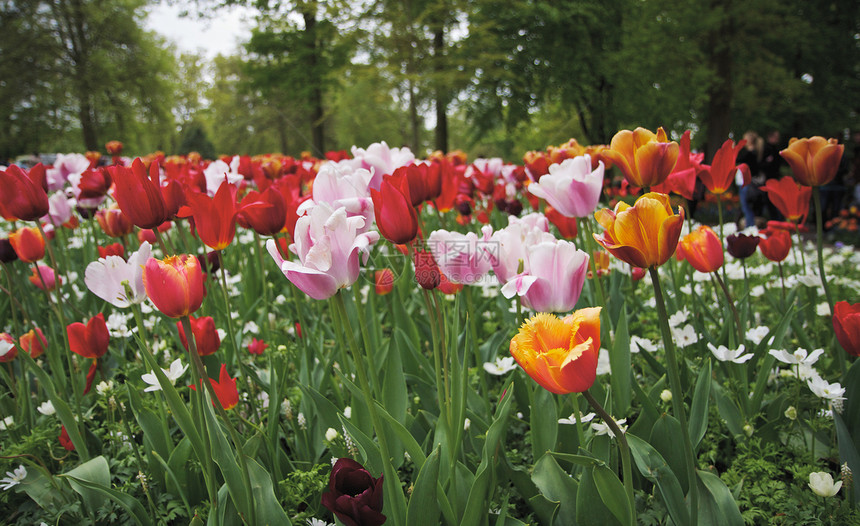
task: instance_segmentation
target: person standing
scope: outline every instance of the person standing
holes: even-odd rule
[[[749,167],[750,181],[745,181],[740,170],[735,182],[739,188],[739,195],[742,214],[744,220],[743,229],[755,224],[756,211],[760,216],[764,203],[764,193],[759,188],[765,181],[759,170],[763,152],[763,139],[753,131],[748,131],[744,134],[745,146],[738,154],[736,165],[744,163]]]

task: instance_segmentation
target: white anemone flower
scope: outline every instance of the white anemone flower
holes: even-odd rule
[[[169,369],[161,369],[167,377],[171,384],[175,384],[176,380],[181,377],[188,368],[188,364],[183,366],[180,359],[175,359],[170,365]],[[140,377],[145,383],[149,385],[144,391],[147,392],[161,390],[162,388],[153,370],[149,373],[144,374]]]
[[[751,353],[743,354],[746,350],[744,345],[742,343],[737,350],[729,350],[726,346],[722,345],[716,347],[712,344],[708,342],[707,346],[714,356],[720,361],[728,361],[739,364],[744,363],[755,356]]]
[[[820,356],[824,353],[824,349],[816,349],[810,355],[805,348],[799,348],[792,353],[785,350],[770,349],[769,353],[780,362],[791,365],[801,365],[812,366],[817,362]]]
[[[19,467],[10,472],[6,472],[6,477],[0,479],[0,489],[4,490],[8,490],[24,481],[27,476],[27,470],[23,465],[19,465]]]
[[[509,356],[510,357],[497,357],[494,362],[487,362],[483,364],[483,367],[486,372],[492,375],[501,376],[517,368],[514,358]]]
[[[565,424],[569,425],[576,424],[576,414],[572,413],[568,418],[563,418],[558,420],[558,424]],[[580,411],[580,421],[583,423],[587,423],[595,418],[596,414],[592,412],[590,412],[584,415]]]
[[[823,472],[812,472],[809,477],[809,486],[815,494],[825,498],[833,496],[839,492],[843,483],[841,480],[834,483],[833,477],[829,473]]]
[[[830,383],[819,376],[815,376],[807,381],[808,386],[813,393],[820,398],[831,400],[844,400],[845,388],[838,383]]]

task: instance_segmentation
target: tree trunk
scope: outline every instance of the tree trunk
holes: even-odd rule
[[[705,148],[705,157],[709,163],[731,131],[731,107],[733,96],[732,82],[733,66],[731,43],[733,38],[730,18],[726,15],[713,30],[708,39],[711,52],[710,59],[716,78],[709,90],[709,99],[707,113],[707,132]],[[730,2],[720,3],[727,13],[731,10]]]
[[[91,151],[99,151],[99,146],[97,137],[96,122],[94,111],[89,94],[81,94],[79,104],[79,117],[81,126],[83,142],[86,150]]]
[[[448,151],[448,134],[447,111],[447,96],[441,76],[444,69],[443,65],[444,45],[444,27],[441,26],[434,30],[434,37],[433,46],[435,62],[436,83],[435,96],[436,121],[435,138],[435,149],[445,153]]]
[[[409,106],[411,141],[410,148],[416,153],[420,145],[420,141],[419,130],[420,124],[417,106],[417,97],[413,80],[409,77],[408,82]]]
[[[319,70],[319,46],[317,41],[316,28],[317,24],[316,15],[316,2],[311,2],[311,9],[306,10],[302,14],[304,20],[307,46],[309,80],[312,84],[311,97],[311,128],[314,153],[318,156],[322,157],[326,153],[325,144],[323,95],[321,76]]]

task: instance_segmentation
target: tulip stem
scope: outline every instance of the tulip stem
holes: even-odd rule
[[[823,218],[820,191],[820,186],[813,186],[813,196],[815,204],[816,216],[817,246],[817,255],[819,271],[820,276],[830,311],[831,318],[833,316],[834,308],[834,303],[830,289],[826,277],[823,259]],[[847,367],[845,358],[838,346],[832,346],[836,353],[840,368],[843,375],[847,374]]]
[[[621,430],[617,423],[612,416],[608,414],[601,404],[586,390],[582,394],[598,415],[607,423],[618,442],[621,457],[623,476],[623,482],[629,505],[631,514],[630,526],[636,525],[636,511],[633,484],[630,451],[625,432]],[[578,407],[576,407],[577,421],[579,423]]]
[[[603,250],[598,245],[594,238],[594,234],[589,217],[584,217],[582,222],[586,230],[587,246],[590,252],[589,262],[591,267],[592,275],[592,282],[595,292],[598,305],[602,307],[606,306],[604,293],[594,256],[596,252]]]
[[[736,327],[738,339],[736,345],[740,345],[744,342],[740,318],[735,304],[725,283],[716,271],[712,273],[722,290],[731,309]]]
[[[182,316],[181,322],[189,344],[189,354],[193,363],[212,402],[213,406],[224,422],[234,444],[242,474],[242,481],[247,496],[250,500],[248,508],[250,516],[248,524],[256,524],[255,516],[256,512],[248,468],[241,439],[238,434],[211,383],[208,372],[197,351],[195,337],[192,331],[189,316]],[[210,432],[218,432],[217,429]]]
[[[384,484],[388,488],[387,492],[391,497],[385,501],[392,503],[392,509],[394,516],[393,524],[402,524],[403,514],[399,505],[403,500],[402,493],[398,499],[396,493],[401,490],[399,478],[392,464],[386,435],[383,428],[382,423],[378,414],[368,380],[365,365],[349,321],[342,290],[335,295],[335,302],[342,329],[346,335],[352,354],[361,389],[370,413],[371,419],[379,441],[383,466],[383,473],[385,477]]]
[[[651,267],[649,270],[655,294],[656,304],[668,365],[667,371],[673,396],[672,401],[674,415],[680,423],[684,445],[684,454],[687,473],[690,503],[690,512],[691,526],[696,526],[698,517],[698,493],[696,473],[696,461],[693,450],[688,427],[686,411],[674,343],[668,321],[668,317],[658,271],[656,267]]]

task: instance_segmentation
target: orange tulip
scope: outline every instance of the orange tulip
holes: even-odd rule
[[[178,318],[189,315],[197,310],[201,306],[205,293],[203,273],[197,258],[191,255],[171,256],[161,260],[150,258],[144,268],[143,279],[146,293],[158,309],[167,316],[174,318]]]
[[[375,293],[380,296],[388,294],[393,291],[394,276],[392,270],[388,268],[375,271]]]
[[[595,214],[595,218],[605,230],[601,237],[594,233],[594,238],[615,257],[636,267],[647,268],[659,266],[666,262],[676,250],[684,219],[683,209],[676,215],[672,209],[667,194],[649,193],[638,198],[632,208],[622,201],[617,204],[614,211],[607,209],[598,210]]]
[[[524,323],[515,337],[511,340],[510,349],[511,354],[522,368],[540,385],[551,392],[561,394],[587,391],[595,382],[600,342],[600,307],[581,309],[562,319],[552,314],[542,313],[535,315]]]
[[[36,227],[20,228],[9,235],[9,240],[19,259],[30,264],[43,258],[45,254],[45,241],[40,231]]]
[[[838,169],[844,150],[844,146],[838,144],[836,139],[825,139],[819,136],[809,138],[798,139],[792,138],[787,149],[781,151],[780,154],[789,164],[797,181],[801,184],[807,186],[821,186],[826,184],[834,178]]]
[[[778,180],[774,179],[767,180],[765,185],[762,189],[767,193],[769,199],[785,217],[787,221],[794,223],[800,224],[804,223],[809,212],[812,189],[807,186],[800,186],[791,177],[784,177]]]
[[[698,174],[704,184],[711,193],[718,195],[725,193],[730,187],[734,179],[739,166],[736,166],[736,160],[739,153],[746,144],[746,140],[742,140],[736,144],[731,140],[727,140],[716,153],[711,164]]]
[[[99,225],[105,234],[111,237],[121,238],[126,235],[130,234],[134,230],[134,225],[127,215],[118,207],[115,206],[110,208],[97,211],[95,217]]]
[[[47,340],[39,327],[32,329],[20,337],[19,342],[20,348],[29,354],[34,359],[43,354],[47,345]]]
[[[679,260],[686,259],[697,271],[705,273],[713,272],[720,268],[724,261],[724,256],[722,244],[718,236],[710,227],[703,225],[683,238],[678,245],[678,256]]]
[[[639,187],[648,187],[662,183],[674,169],[679,155],[679,145],[675,142],[669,142],[663,128],[659,128],[656,134],[646,129],[640,127],[633,131],[625,130],[619,131],[611,140],[610,148],[602,151],[600,156],[617,166],[630,184]]]

